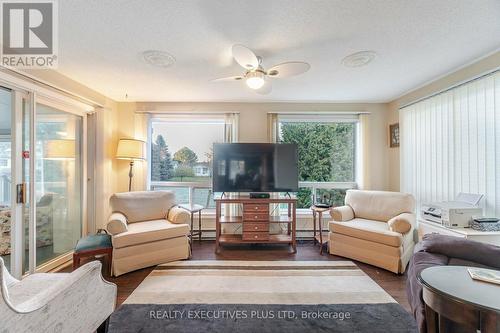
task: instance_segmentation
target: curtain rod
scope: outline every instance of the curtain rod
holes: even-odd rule
[[[268,114],[289,115],[305,115],[303,114],[309,115],[313,114],[318,116],[325,115],[356,115],[367,114],[371,114],[371,112],[361,111],[308,111],[292,111],[294,112],[286,111],[269,111]]]
[[[0,65],[0,70],[6,72],[11,75],[19,77],[22,79],[27,80],[33,83],[61,93],[69,97],[77,100],[82,103],[92,105],[90,106],[94,107],[104,108],[105,107],[101,104],[89,99],[71,92],[62,88],[60,88],[49,83],[39,79],[26,73],[11,69]]]
[[[153,114],[174,115],[213,115],[234,114],[238,114],[241,112],[237,111],[219,111],[221,112],[213,111],[197,111],[191,110],[187,111],[161,110],[150,111],[142,110],[136,110],[135,113],[144,114],[144,113]]]
[[[495,74],[500,71],[500,67],[495,69],[491,70],[477,76],[467,79],[442,90],[441,90],[430,95],[425,96],[418,99],[414,101],[408,103],[400,107],[399,106],[399,110],[411,106],[415,104],[434,97],[445,93],[449,91],[462,86],[478,80]]]

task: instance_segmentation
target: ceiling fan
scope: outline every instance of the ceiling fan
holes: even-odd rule
[[[239,76],[233,76],[215,79],[211,82],[221,82],[240,81],[245,80],[246,85],[251,89],[260,94],[269,94],[272,89],[270,78],[285,78],[301,74],[307,72],[310,68],[310,64],[296,61],[280,63],[266,70],[262,66],[262,59],[260,56],[256,56],[253,51],[241,44],[232,45],[232,54],[237,63],[242,66],[245,70],[244,74]]]

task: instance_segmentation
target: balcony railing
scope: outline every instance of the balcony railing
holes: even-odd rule
[[[203,182],[177,182],[159,181],[150,183],[150,190],[156,191],[157,190],[169,190],[175,192],[177,203],[182,204],[198,204],[203,206],[206,208],[215,208],[215,203],[213,200],[213,195],[211,183]]]
[[[208,208],[215,208],[214,195],[211,184],[206,182],[180,182],[159,181],[150,183],[150,190],[169,190],[175,193],[178,204],[198,204]],[[305,209],[310,207],[314,201],[314,198],[321,198],[326,195],[331,200],[333,205],[342,205],[344,198],[346,189],[353,189],[357,188],[357,183],[353,182],[299,182],[299,191],[298,195],[299,199],[298,209]]]

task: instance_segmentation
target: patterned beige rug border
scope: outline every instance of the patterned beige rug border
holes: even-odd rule
[[[192,260],[188,261],[180,261],[159,265],[154,270],[186,269],[207,269],[256,270],[321,270],[325,269],[329,270],[334,269],[360,269],[351,261],[250,261],[228,260]]]
[[[362,304],[395,303],[394,299],[351,261],[257,261],[194,260],[175,262],[161,265],[152,271],[125,302],[125,304]]]

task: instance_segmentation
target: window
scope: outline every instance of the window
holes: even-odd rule
[[[278,141],[282,143],[296,143],[298,147],[299,190],[297,194],[298,200],[298,208],[308,208],[315,202],[324,202],[336,205],[343,205],[346,189],[357,187],[356,180],[357,165],[356,167],[358,120],[356,115],[346,116],[278,115]]]
[[[181,115],[172,115],[154,118],[150,121],[150,138],[149,142],[150,148],[150,190],[170,190],[175,192],[177,202],[187,204],[198,204],[208,208],[214,208],[213,194],[211,190],[212,182],[212,151],[214,143],[231,142],[234,131],[234,123],[236,116],[228,115],[191,116]]]
[[[454,88],[406,107],[400,109],[401,137],[401,189],[414,195],[418,203],[452,200],[461,192],[485,194],[481,203],[485,215],[500,216],[500,176],[499,172],[500,156],[500,74],[499,71]]]

